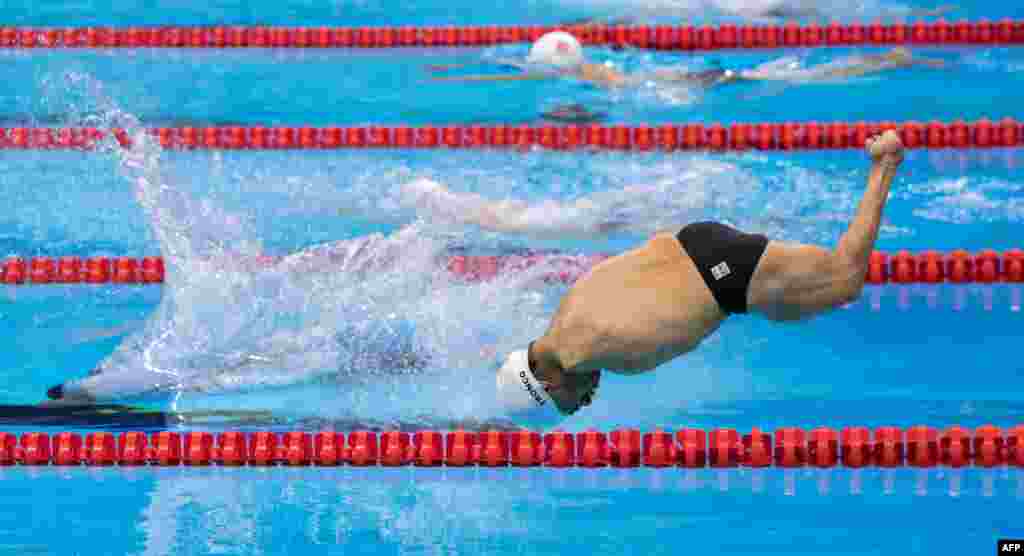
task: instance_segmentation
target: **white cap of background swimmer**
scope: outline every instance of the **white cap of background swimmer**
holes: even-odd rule
[[[498,408],[504,415],[522,425],[537,426],[551,425],[566,419],[551,397],[529,368],[528,350],[518,350],[509,354],[499,371],[496,379]]]
[[[584,58],[580,42],[571,34],[561,31],[554,31],[541,36],[531,47],[527,60],[530,63],[550,65],[562,69],[571,69],[583,64]]]

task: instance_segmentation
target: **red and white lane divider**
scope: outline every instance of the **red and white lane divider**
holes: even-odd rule
[[[848,427],[839,431],[822,426],[809,431],[799,428],[782,428],[771,434],[755,428],[745,435],[733,429],[657,431],[645,433],[634,429],[621,429],[606,433],[592,430],[575,434],[559,431],[542,434],[526,430],[515,432],[422,431],[413,433],[399,432],[254,432],[157,432],[147,436],[144,432],[93,432],[83,436],[69,431],[51,435],[39,432],[21,434],[0,433],[0,465],[61,465],[254,466],[295,465],[405,466],[568,467],[733,468],[737,467],[826,468],[841,466],[852,468],[877,467],[1024,467],[1024,424],[1006,431],[988,424],[972,431],[956,425],[941,431],[930,426],[915,426],[905,430],[894,427]]]
[[[798,24],[790,23],[782,25],[628,26],[602,24],[545,26],[506,25],[419,27],[301,27],[227,26],[95,27],[54,28],[0,27],[0,47],[26,49],[130,48],[364,48],[427,47],[477,47],[499,44],[533,42],[548,32],[560,30],[572,33],[584,44],[680,51],[842,46],[921,45],[1012,45],[1024,43],[1024,21],[1008,19],[948,22],[940,20],[909,23]]]
[[[1001,253],[988,249],[973,253],[960,249],[946,253],[932,250],[916,253],[901,251],[893,254],[877,251],[872,254],[867,279],[868,284],[973,284],[1024,283],[1024,249],[1010,249]],[[0,284],[15,285],[71,284],[161,284],[165,278],[165,265],[162,257],[128,258],[91,257],[87,258],[69,256],[56,258],[46,257],[23,258],[11,257],[0,262]],[[573,281],[593,265],[610,257],[606,254],[572,256],[547,254],[523,256],[451,256],[443,263],[452,274],[470,281],[490,280],[501,274],[519,272],[540,264],[548,264],[553,268],[544,278],[567,283]],[[231,265],[245,267],[271,266],[278,261],[277,257],[264,256],[238,260]]]
[[[1008,117],[995,121],[985,118],[976,121],[928,122],[815,122],[675,124],[651,125],[490,125],[309,127],[226,126],[214,127],[161,127],[148,129],[163,148],[181,150],[316,150],[394,148],[427,149],[528,149],[573,150],[577,149],[635,151],[711,150],[715,151],[776,150],[827,150],[863,148],[867,138],[890,129],[898,132],[907,147],[913,149],[982,149],[1024,146],[1024,123]],[[0,150],[93,150],[107,137],[112,137],[120,147],[131,148],[132,141],[125,129],[18,127],[0,128]]]

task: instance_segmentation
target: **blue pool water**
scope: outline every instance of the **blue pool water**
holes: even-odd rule
[[[90,153],[0,151],[0,255],[148,256],[163,252],[172,266],[164,287],[63,286],[0,288],[0,333],[6,353],[0,404],[38,403],[48,387],[105,364],[131,394],[157,369],[183,385],[180,395],[134,396],[124,401],[187,413],[207,409],[268,410],[279,420],[273,427],[315,430],[354,420],[430,421],[471,416],[494,368],[479,346],[505,350],[539,334],[564,288],[532,285],[511,276],[483,286],[450,282],[427,259],[451,251],[485,254],[551,248],[572,253],[619,252],[657,229],[709,217],[790,240],[834,243],[863,192],[866,164],[862,153],[684,154],[445,152],[167,152],[145,145],[130,155],[113,149]],[[991,551],[997,538],[1024,535],[1017,513],[1024,491],[1024,477],[1015,470],[647,471],[396,469],[100,469],[0,468],[0,554],[382,554],[741,553],[958,554]],[[1023,117],[1024,52],[1016,48],[921,50],[950,64],[947,71],[918,69],[837,83],[786,87],[751,86],[708,92],[643,88],[612,95],[569,82],[463,86],[430,82],[426,64],[477,63],[526,54],[521,45],[488,49],[301,52],[255,51],[0,52],[0,117],[7,123],[119,125],[201,123],[342,125],[368,123],[534,123],[550,107],[578,101],[606,113],[608,122],[964,119]],[[730,321],[697,352],[644,377],[606,377],[594,405],[565,423],[566,430],[666,427],[897,426],[1010,426],[1021,422],[1020,292],[1009,286],[931,287],[869,288],[857,304],[807,324],[781,326],[746,317]],[[893,188],[879,249],[1020,248],[1024,151],[998,148],[989,152],[911,152]],[[96,3],[39,2],[0,9],[5,24],[255,24],[333,25],[535,23],[631,13],[624,2],[528,2],[519,7],[369,0],[349,3],[197,4],[189,8],[162,2],[114,10]],[[601,238],[532,238],[486,233],[410,203],[402,190],[426,177],[457,191],[528,201],[538,219],[558,217],[545,203],[592,199],[598,212],[631,222],[624,232]],[[362,280],[328,266],[300,271],[247,272],[212,263],[257,254],[285,254],[411,225],[419,235],[401,269]],[[810,64],[872,49],[682,54],[588,50],[588,56],[629,69],[748,67],[786,55]],[[374,365],[371,347],[401,343],[431,357],[429,368],[417,374],[389,374]],[[648,17],[718,21],[697,2],[651,2]],[[953,17],[1020,17],[1020,6],[963,2]],[[276,363],[220,373],[249,354],[280,356]],[[220,430],[223,424],[199,422],[181,430]],[[868,4],[839,16],[873,15]]]

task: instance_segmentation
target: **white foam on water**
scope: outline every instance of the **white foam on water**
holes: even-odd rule
[[[954,224],[967,224],[977,222],[1018,222],[1024,219],[1024,203],[1017,196],[1024,187],[1001,179],[982,176],[966,176],[957,178],[941,178],[913,184],[905,190],[894,193],[894,197],[917,200],[919,206],[912,211],[915,216],[923,219]]]
[[[494,367],[500,355],[540,334],[550,300],[540,292],[519,286],[529,276],[507,277],[485,285],[454,282],[440,266],[454,233],[432,234],[429,227],[415,222],[390,235],[377,234],[315,246],[292,254],[267,267],[249,264],[264,251],[245,216],[228,212],[209,199],[190,197],[164,176],[159,147],[131,121],[122,121],[132,131],[133,149],[118,151],[122,174],[131,181],[137,201],[145,211],[168,268],[161,302],[142,330],[128,337],[100,366],[100,372],[78,383],[100,401],[157,395],[172,397],[175,410],[222,405],[245,407],[258,403],[279,411],[324,417],[356,415],[413,419],[423,415],[480,418],[486,416],[489,393],[493,399]]]

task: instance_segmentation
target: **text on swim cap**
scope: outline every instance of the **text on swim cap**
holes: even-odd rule
[[[520,371],[520,375],[521,381],[528,392],[534,400],[539,406],[545,405],[546,401],[536,390],[531,383],[528,378],[525,371]]]

